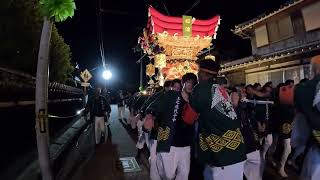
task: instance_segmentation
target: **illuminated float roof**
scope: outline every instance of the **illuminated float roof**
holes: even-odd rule
[[[197,73],[198,67],[196,63],[197,57],[200,51],[211,46],[211,41],[215,39],[219,24],[220,24],[220,16],[215,16],[207,20],[199,20],[189,16],[173,17],[164,15],[159,12],[153,7],[149,7],[148,19],[147,26],[144,28],[142,36],[139,38],[138,42],[143,50],[148,54],[150,59],[154,59],[154,66],[146,71],[151,80],[154,67],[157,67],[160,73],[156,79],[171,79],[180,78],[187,72]]]
[[[159,53],[162,49],[167,56],[167,60],[182,59],[196,60],[196,56],[202,49],[210,47],[212,39],[214,39],[220,22],[220,16],[214,16],[213,18],[206,20],[199,20],[192,17],[190,36],[185,36],[183,32],[183,17],[175,17],[167,16],[162,14],[152,7],[149,7],[149,15],[147,27],[144,30],[143,36],[139,38],[139,42],[146,53],[150,55],[154,55]],[[155,48],[157,46],[160,48]]]
[[[167,35],[176,36],[183,36],[183,18],[181,17],[175,17],[167,16],[162,14],[152,7],[150,7],[149,10],[149,18],[151,19],[152,31],[153,34],[166,32],[169,34]],[[214,16],[213,18],[206,20],[200,20],[193,18],[192,21],[192,37],[196,37],[199,36],[203,38],[210,38],[215,35],[219,24],[220,18],[219,16]]]

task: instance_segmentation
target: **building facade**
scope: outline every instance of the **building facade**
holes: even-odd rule
[[[244,58],[235,60],[224,64],[220,73],[226,75],[232,85],[243,83],[250,84],[258,82],[262,84],[271,81],[276,85],[286,80],[291,79],[297,83],[304,78],[309,78],[310,68],[309,66],[311,57],[320,53],[320,0],[295,0],[287,3],[277,10],[268,14],[265,14],[249,21],[236,26],[233,32],[244,39],[250,39],[252,48],[252,55]]]

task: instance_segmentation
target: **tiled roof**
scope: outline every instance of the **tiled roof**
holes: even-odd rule
[[[283,5],[278,9],[272,12],[267,14],[263,14],[259,16],[258,17],[243,23],[235,26],[235,29],[231,31],[233,31],[236,34],[240,35],[242,31],[246,30],[246,29],[250,28],[254,25],[273,16],[290,8],[305,1],[306,0],[292,0]]]
[[[320,41],[315,41],[317,42],[310,43],[305,45],[282,51],[274,52],[274,53],[259,57],[255,57],[251,56],[233,61],[225,64],[223,64],[222,70],[221,68],[220,73],[224,73],[230,71],[258,64],[274,61],[276,61],[283,58],[308,52],[320,49]]]

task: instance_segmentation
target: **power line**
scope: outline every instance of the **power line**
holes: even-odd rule
[[[102,26],[101,9],[101,0],[98,0],[97,13],[97,29],[99,45],[100,53],[102,64],[105,68],[106,63],[105,62],[105,55],[104,50],[103,35]]]
[[[200,0],[197,0],[184,14],[186,15],[187,14],[196,6],[200,3]]]
[[[208,49],[199,53],[199,54],[196,55],[199,56],[200,56],[208,52],[210,53],[211,50],[215,48],[215,46],[213,46]]]
[[[141,63],[142,59],[148,54],[146,52],[143,56],[142,55],[138,61],[135,62],[137,63]]]
[[[164,0],[161,0],[161,2],[165,9],[168,15],[170,16],[170,14],[164,2],[162,1]]]

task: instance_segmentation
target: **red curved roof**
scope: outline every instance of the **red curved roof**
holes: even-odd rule
[[[183,18],[181,17],[175,17],[167,16],[162,14],[152,7],[150,7],[149,10],[149,18],[151,18],[152,32],[155,33],[161,33],[165,31],[169,33],[170,35],[174,35],[176,33],[179,35],[183,35]],[[196,36],[198,35],[202,37],[205,36],[214,36],[218,28],[220,21],[220,16],[214,16],[213,18],[206,20],[198,20],[196,19],[192,24],[192,36]]]

